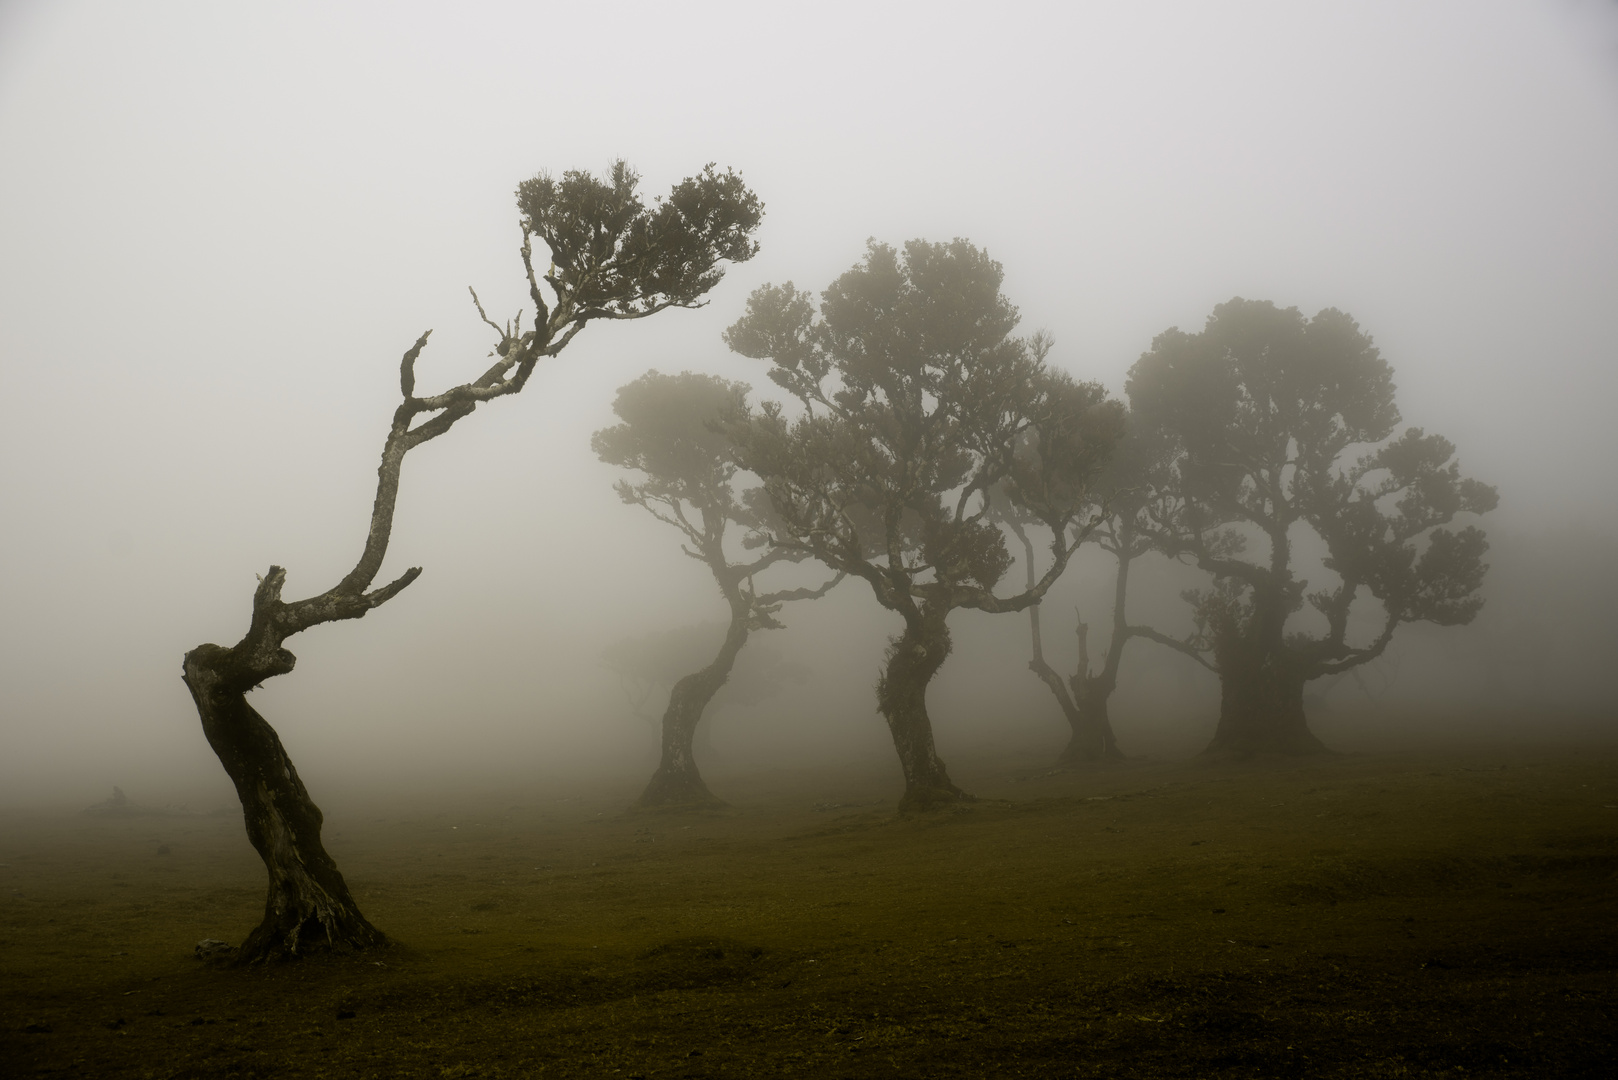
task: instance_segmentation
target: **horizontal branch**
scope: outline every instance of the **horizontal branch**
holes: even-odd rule
[[[817,587],[783,590],[754,596],[755,603],[776,606],[786,602],[807,599],[816,599],[825,595],[849,575],[839,571],[834,577]]]

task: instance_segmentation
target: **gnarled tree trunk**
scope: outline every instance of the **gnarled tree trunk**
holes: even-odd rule
[[[248,963],[301,956],[315,950],[382,946],[389,940],[362,915],[339,871],[321,843],[322,814],[309,796],[273,728],[246,702],[245,693],[261,678],[280,671],[254,673],[236,650],[209,644],[190,651],[184,660],[184,679],[196,703],[206,737],[237,789],[243,808],[247,837],[265,862],[269,877],[264,918],[239,950],[238,961]]]
[[[237,963],[299,957],[316,950],[384,945],[388,940],[361,915],[340,873],[319,840],[323,817],[309,796],[273,728],[246,702],[246,694],[265,680],[292,671],[297,659],[282,643],[298,631],[323,622],[360,617],[406,588],[421,572],[414,567],[389,585],[366,594],[341,586],[321,596],[289,604],[280,600],[286,571],[273,565],[254,592],[252,618],[246,636],[232,648],[205,643],[185,655],[182,675],[194,699],[206,737],[239,792],[249,839],[265,863],[269,878],[265,916],[238,952]],[[384,496],[377,499],[391,511],[391,493],[397,483],[397,458],[391,471],[384,456]],[[360,588],[371,581],[371,569]]]
[[[403,459],[409,450],[446,431],[483,401],[521,390],[548,340],[542,328],[524,338],[523,348],[508,335],[498,353],[500,359],[477,380],[431,398],[416,398],[414,364],[429,338],[424,333],[401,360],[401,403],[396,409],[383,447],[370,527],[359,561],[337,585],[317,596],[289,603],[282,600],[286,570],[273,565],[255,590],[250,625],[242,640],[230,648],[206,643],[186,653],[182,670],[207,738],[237,789],[249,838],[265,864],[269,879],[265,916],[237,953],[237,964],[303,956],[314,950],[373,947],[388,941],[360,912],[320,837],[322,815],[309,796],[274,730],[246,701],[246,694],[265,680],[292,672],[296,659],[283,642],[302,631],[327,622],[359,618],[394,597],[421,574],[414,567],[386,586],[367,592],[381,568],[389,542]],[[433,414],[413,428],[412,423],[425,414]]]
[[[925,701],[928,685],[951,651],[951,641],[943,613],[923,605],[916,614],[906,614],[906,630],[889,645],[886,668],[877,685],[878,707],[887,722],[904,772],[906,791],[900,802],[901,811],[921,809],[972,798],[952,783],[935,747],[932,728]]]
[[[659,766],[637,802],[641,808],[726,805],[711,793],[699,773],[693,751],[694,736],[706,708],[727,680],[739,653],[748,638],[750,606],[743,597],[731,597],[732,617],[723,643],[714,661],[701,670],[680,679],[672,689],[662,723],[662,752]]]

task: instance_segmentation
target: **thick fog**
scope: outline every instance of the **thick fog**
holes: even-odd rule
[[[671,530],[618,500],[589,435],[612,421],[613,390],[649,368],[717,372],[775,397],[763,364],[728,353],[720,337],[758,284],[790,280],[817,293],[877,240],[969,238],[1001,261],[1025,331],[1051,330],[1054,363],[1121,396],[1127,368],[1169,326],[1197,331],[1215,304],[1239,296],[1352,313],[1394,366],[1404,420],[1454,439],[1465,473],[1499,486],[1488,610],[1464,630],[1404,627],[1387,659],[1315,696],[1317,721],[1361,711],[1465,729],[1469,711],[1613,716],[1618,589],[1618,5],[1590,2],[1008,4],[122,4],[8,1],[0,10],[0,613],[0,803],[99,799],[113,786],[229,791],[179,676],[181,655],[202,642],[234,643],[245,630],[256,573],[285,565],[290,597],[325,591],[353,565],[363,541],[402,352],[431,327],[419,385],[440,389],[479,375],[493,341],[466,295],[471,284],[498,319],[526,305],[513,188],[534,173],[633,163],[651,196],[711,161],[740,170],[767,205],[759,257],[730,271],[705,308],[589,328],[518,395],[492,403],[408,459],[384,579],[421,565],[421,580],[363,620],[320,626],[289,641],[299,667],[253,695],[319,798],[336,781],[407,786],[434,775],[546,778],[585,768],[644,777],[655,759],[656,736],[602,656],[615,642],[725,619],[718,591]],[[814,758],[892,760],[871,690],[895,619],[851,582],[824,601],[790,608],[741,665],[788,660],[811,672],[772,698],[717,703],[709,749],[716,759],[767,769]],[[1047,692],[1027,671],[1027,617],[955,615],[956,653],[930,694],[943,758],[953,762],[996,742],[1059,750],[1066,729]],[[1213,677],[1143,643],[1127,662],[1113,717],[1126,752],[1190,753],[1208,740],[1218,705]],[[1074,607],[1104,624],[1112,564],[1088,551],[1043,610],[1053,661],[1070,665]],[[1132,617],[1182,634],[1193,569],[1142,560]]]

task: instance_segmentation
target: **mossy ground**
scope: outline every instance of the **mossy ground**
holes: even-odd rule
[[[190,949],[203,936],[241,940],[260,915],[263,873],[234,818],[107,818],[9,811],[0,824],[0,1072],[17,1076],[170,1077],[1180,1077],[1609,1077],[1618,1053],[1618,753],[1611,749],[1514,749],[1239,763],[1140,763],[1079,773],[950,762],[978,803],[900,819],[891,778],[802,773],[729,778],[722,793],[736,808],[723,813],[624,814],[635,788],[432,796],[328,808],[327,840],[368,916],[402,944],[389,950],[240,971],[195,960]]]

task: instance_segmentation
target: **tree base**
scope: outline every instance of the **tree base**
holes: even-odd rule
[[[659,770],[653,777],[635,804],[637,810],[677,811],[686,810],[709,810],[728,809],[729,805],[712,794],[701,777],[688,774],[672,774]]]
[[[976,801],[975,797],[946,782],[946,785],[916,786],[909,787],[899,803],[898,809],[901,814],[923,812]]]
[[[311,910],[301,919],[296,917],[268,918],[256,928],[230,959],[231,966],[238,967],[301,959],[314,955],[345,954],[393,946],[392,941],[355,911],[345,917],[334,919]]]
[[[1090,745],[1071,741],[1059,756],[1056,763],[1058,768],[1072,768],[1098,766],[1121,763],[1129,759],[1113,745],[1100,749]]]
[[[1268,755],[1294,757],[1335,754],[1306,728],[1302,728],[1280,733],[1267,733],[1263,735],[1232,735],[1228,733],[1219,733],[1202,753],[1203,757],[1242,760]]]

